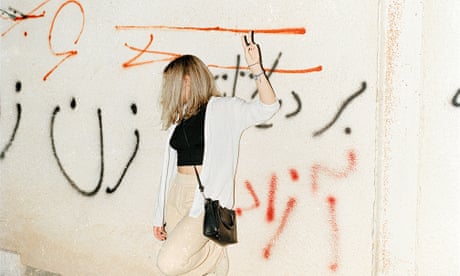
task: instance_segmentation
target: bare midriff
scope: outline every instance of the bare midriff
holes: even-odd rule
[[[178,172],[182,174],[195,174],[194,167],[195,166],[178,166]],[[196,167],[199,173],[201,173],[202,166],[201,165]]]

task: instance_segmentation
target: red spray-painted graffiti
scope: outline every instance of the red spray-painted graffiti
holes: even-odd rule
[[[356,167],[356,156],[354,152],[350,151],[348,154],[348,166],[344,169],[340,171],[337,171],[321,165],[319,164],[314,164],[311,168],[311,190],[313,193],[317,193],[318,189],[318,182],[320,173],[321,173],[334,178],[346,178]]]
[[[286,205],[286,207],[282,217],[281,222],[275,234],[267,244],[263,250],[263,254],[264,258],[268,259],[270,257],[271,251],[272,248],[275,243],[276,242],[283,231],[287,222],[287,220],[292,211],[295,206],[296,202],[296,200],[294,197],[290,197]]]
[[[333,261],[331,262],[330,269],[333,271],[337,271],[338,266],[339,254],[339,248],[338,244],[339,238],[339,232],[336,215],[336,198],[330,195],[327,199],[329,212],[330,218],[329,216],[329,221],[331,225],[332,231],[332,241]]]
[[[268,205],[266,213],[266,220],[267,222],[271,222],[274,220],[275,206],[275,197],[277,186],[277,178],[275,174],[273,174],[270,182],[270,186],[268,194]]]
[[[319,164],[312,164],[310,171],[311,171],[310,180],[312,187],[313,194],[317,194],[319,185],[318,186],[319,174],[322,171],[326,176],[337,179],[342,179],[347,177],[356,170],[356,154],[353,150],[349,150],[347,156],[348,166],[342,170],[335,170]],[[339,267],[339,227],[337,221],[337,198],[329,194],[326,199],[328,213],[329,215],[328,219],[331,229],[331,242],[332,259],[328,268],[335,273]],[[290,196],[287,202],[279,225],[275,233],[265,246],[262,253],[263,258],[268,260],[271,256],[271,252],[276,242],[280,237],[286,226],[288,219],[297,203],[297,197]],[[267,206],[265,220],[268,224],[275,220],[275,206],[276,194],[278,187],[278,177],[274,172],[270,179],[267,198]],[[245,182],[246,187],[254,201],[253,205],[247,208],[235,208],[239,216],[243,215],[243,211],[249,211],[260,207],[260,201],[258,196],[250,182]],[[300,178],[299,173],[296,169],[290,169],[289,174],[292,182],[298,182]]]
[[[246,187],[252,197],[254,201],[254,204],[251,206],[247,208],[236,208],[235,210],[237,214],[241,216],[244,210],[245,211],[249,211],[258,208],[260,205],[260,201],[254,189],[249,181],[246,181],[245,184]]]

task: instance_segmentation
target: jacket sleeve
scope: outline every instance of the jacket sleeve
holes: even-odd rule
[[[262,123],[270,119],[279,110],[280,106],[278,99],[272,104],[264,104],[257,98],[251,101],[246,101],[239,98],[235,98],[236,103],[235,108],[234,116],[236,116],[235,120],[239,125],[241,129],[245,129],[252,126]]]
[[[166,198],[167,194],[169,190],[171,180],[175,173],[175,167],[177,163],[177,152],[169,146],[169,139],[173,129],[170,129],[169,132],[168,139],[166,140],[163,161],[163,165],[161,173],[160,183],[153,217],[153,226],[163,226],[165,222],[164,214]]]

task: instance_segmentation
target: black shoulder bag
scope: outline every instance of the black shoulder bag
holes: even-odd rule
[[[198,181],[199,189],[204,199],[204,210],[203,233],[206,237],[223,246],[231,244],[237,243],[237,230],[236,215],[234,210],[223,207],[219,204],[219,200],[214,200],[205,196],[203,186],[196,166],[194,166],[195,173]],[[190,148],[190,145],[186,134],[184,124],[182,127],[187,144]]]

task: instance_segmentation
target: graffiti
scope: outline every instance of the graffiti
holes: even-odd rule
[[[336,198],[332,196],[328,196],[327,199],[329,214],[329,221],[331,225],[332,235],[333,260],[329,268],[333,271],[336,272],[338,267],[339,253],[339,248],[338,244],[339,236],[339,231],[336,216]]]
[[[292,211],[296,204],[296,200],[294,197],[290,197],[286,205],[286,207],[282,217],[281,222],[279,226],[276,231],[275,235],[272,237],[263,250],[263,255],[266,260],[270,257],[272,247],[274,246],[279,237],[283,231],[287,222],[287,220]]]
[[[310,170],[310,179],[313,195],[317,194],[319,185],[318,178],[320,172],[328,176],[339,180],[347,177],[356,170],[356,154],[354,150],[348,150],[347,157],[348,164],[346,168],[342,170],[337,170],[331,169],[323,165],[315,164],[311,165]],[[326,198],[327,208],[329,216],[328,219],[331,229],[331,239],[332,259],[328,268],[335,273],[339,267],[339,227],[337,221],[337,198],[329,194]],[[279,224],[275,233],[262,250],[262,257],[267,260],[270,258],[272,250],[286,226],[288,219],[297,203],[296,197],[290,196],[288,200]],[[267,197],[267,207],[265,215],[265,222],[272,223],[275,219],[275,206],[276,194],[278,187],[278,179],[277,175],[273,173],[270,179]],[[250,211],[260,207],[260,199],[249,181],[245,181],[245,187],[249,192],[254,202],[252,206],[235,208],[237,215],[242,216],[244,212]],[[299,172],[293,168],[288,171],[292,182],[299,182]]]
[[[0,8],[1,15],[3,19],[13,19],[11,20],[26,19],[27,17],[27,15],[9,6],[7,10],[1,9]]]
[[[292,28],[270,29],[257,29],[253,30],[247,29],[234,29],[219,27],[203,27],[159,26],[115,26],[115,29],[119,31],[138,30],[160,30],[206,32],[218,32],[247,33],[252,30],[255,33],[278,35],[303,35],[307,32],[305,28]],[[179,53],[176,53],[164,51],[160,51],[148,50],[153,42],[153,34],[150,34],[150,39],[146,47],[141,48],[130,46],[127,42],[124,46],[139,53],[134,57],[121,65],[126,68],[134,66],[143,65],[159,62],[167,62],[183,54]],[[272,72],[290,74],[302,74],[322,71],[322,65],[316,67],[296,69],[264,69],[270,73]],[[236,70],[235,75],[238,75],[238,70],[243,69],[247,70],[250,68],[246,66],[240,66],[239,63],[240,58],[237,56],[237,66],[229,66],[213,64],[208,64],[208,68],[216,68],[230,70]],[[141,56],[146,53],[166,56],[166,57],[133,64],[132,62]],[[236,77],[234,81],[236,83]]]
[[[287,222],[288,218],[296,204],[297,201],[295,197],[290,197],[286,203],[286,207],[281,218],[281,221],[274,235],[263,249],[263,256],[265,259],[269,259],[271,254],[271,250],[276,243],[284,229]],[[269,185],[269,189],[267,203],[267,207],[266,211],[265,220],[268,223],[272,223],[275,219],[275,203],[276,193],[278,185],[278,178],[276,174],[272,174]],[[260,201],[250,182],[246,180],[245,184],[246,188],[249,192],[255,203],[252,206],[244,208],[239,207],[235,208],[237,215],[241,216],[244,210],[246,212],[258,208],[260,205]],[[293,182],[297,182],[299,178],[297,170],[291,169],[289,173]]]
[[[56,51],[53,41],[54,35],[54,30],[57,18],[61,13],[67,6],[72,4],[77,6],[81,15],[81,24],[80,29],[73,43],[75,45],[77,45],[80,39],[84,29],[85,21],[85,13],[82,5],[78,1],[74,0],[68,0],[59,6],[53,17],[50,27],[48,35],[48,41],[49,49],[52,55],[61,59],[58,63],[51,68],[43,77],[43,81],[45,81],[67,60],[72,57],[77,55],[78,51],[74,49],[70,50],[62,51]],[[5,32],[2,33],[2,36],[4,36],[21,21],[36,18],[40,18],[45,16],[45,11],[38,15],[32,14],[47,4],[50,0],[43,2],[35,8],[29,13],[25,14],[21,13],[14,9],[9,8],[14,12],[8,17],[14,16],[15,23],[8,28]],[[24,36],[28,36],[28,33],[24,31]],[[3,15],[6,11],[1,10]],[[20,16],[16,16],[17,13]]]
[[[50,27],[48,39],[49,44],[49,48],[52,54],[57,57],[63,57],[43,78],[45,82],[51,74],[63,63],[68,59],[78,54],[78,50],[71,50],[60,52],[56,52],[53,45],[52,38],[53,32],[55,25],[56,20],[61,11],[69,4],[76,4],[79,9],[81,13],[82,19],[80,31],[74,41],[73,44],[77,45],[84,29],[85,21],[84,11],[82,5],[78,1],[70,0],[60,6],[54,16]]]
[[[154,38],[153,34],[150,34],[149,39],[149,41],[145,47],[141,49],[131,46],[127,43],[123,44],[129,49],[138,52],[135,56],[122,64],[123,67],[126,68],[143,65],[150,64],[157,62],[163,62],[170,61],[180,56],[180,54],[172,53],[157,51],[148,50],[154,40]],[[147,53],[152,54],[166,55],[168,57],[155,60],[151,60],[140,62],[134,62],[136,61],[142,56]]]
[[[93,196],[98,192],[101,187],[103,179],[104,173],[104,156],[103,135],[102,120],[101,109],[98,109],[97,112],[99,127],[100,156],[100,163],[99,178],[96,186],[93,190],[89,191],[85,191],[79,188],[79,187],[71,178],[64,168],[56,150],[54,130],[55,128],[55,120],[57,115],[60,111],[60,107],[58,105],[54,110],[52,115],[50,133],[53,154],[57,162],[61,172],[72,187],[76,190],[81,194],[85,196]],[[75,108],[73,99],[71,107]]]
[[[16,110],[17,114],[16,118],[16,122],[11,135],[6,144],[3,148],[0,154],[0,160],[4,160],[6,153],[9,149],[13,143],[14,140],[16,136],[17,131],[19,127],[21,119],[22,108],[20,103],[16,103]],[[22,83],[18,80],[15,85],[15,89],[16,93],[22,92],[21,91],[22,87]]]
[[[237,55],[236,67],[235,72],[233,85],[232,90],[232,97],[234,97],[236,93],[236,89],[238,77],[238,75],[240,67],[240,55]],[[253,77],[251,73],[251,78]]]
[[[342,170],[335,170],[325,166],[318,164],[312,165],[311,170],[311,190],[313,194],[317,194],[319,186],[318,181],[320,171],[321,172],[330,177],[337,179],[342,179],[348,177],[350,173],[354,172],[356,169],[356,153],[351,149],[348,153],[347,158],[348,164],[346,168]],[[339,264],[339,230],[336,218],[336,198],[332,196],[328,196],[327,198],[329,214],[330,216],[329,221],[331,225],[332,235],[332,245],[333,259],[329,268],[333,271],[337,271]]]
[[[255,203],[251,206],[246,208],[236,208],[235,210],[237,215],[241,216],[243,213],[243,211],[249,211],[258,208],[260,205],[260,201],[252,185],[249,181],[245,181],[245,186],[246,188],[249,192],[254,202]]]
[[[273,174],[271,178],[269,191],[268,194],[268,205],[266,213],[266,221],[268,222],[272,222],[274,219],[275,207],[275,196],[277,188],[277,184],[278,180],[275,174]]]
[[[52,153],[60,172],[73,189],[79,194],[88,197],[94,196],[105,189],[105,194],[112,194],[118,190],[137,156],[140,143],[140,132],[135,128],[133,140],[134,145],[127,156],[116,182],[111,185],[105,185],[107,169],[107,155],[104,142],[104,125],[106,118],[102,108],[97,108],[95,113],[97,122],[92,122],[98,125],[98,148],[96,164],[98,173],[96,182],[91,184],[91,188],[85,189],[81,188],[83,183],[77,183],[73,177],[69,168],[64,166],[63,152],[58,150],[59,146],[58,140],[59,116],[65,110],[58,105],[51,110],[49,139],[50,138]],[[288,222],[299,208],[299,199],[293,195],[289,195],[284,198],[279,198],[278,189],[282,188],[277,173],[272,173],[269,180],[267,198],[261,201],[258,194],[249,180],[243,183],[253,202],[245,207],[239,207],[235,209],[239,216],[260,208],[262,204],[266,204],[263,216],[264,222],[274,227],[262,247],[262,257],[265,261],[270,259],[280,238],[288,230]],[[63,11],[72,6],[78,9],[78,18],[82,20],[75,25],[79,31],[72,39],[73,46],[77,47],[85,29],[85,10],[78,0],[69,0],[63,2],[54,13],[48,34],[48,42],[49,50],[53,58],[57,58],[57,62],[43,77],[43,81],[48,80],[62,65],[71,66],[68,60],[79,55],[77,49],[58,50],[57,25],[60,18],[64,16]],[[120,61],[121,67],[127,69],[170,61],[183,53],[154,50],[156,36],[150,32],[146,38],[137,47],[125,42],[123,46],[129,50],[129,57]],[[343,169],[332,169],[322,164],[315,163],[309,167],[309,177],[304,178],[311,184],[312,195],[317,195],[322,177],[327,177],[339,180],[346,178],[356,170],[356,153],[351,149],[346,158],[348,162]],[[332,251],[329,269],[335,272],[339,269],[340,237],[340,230],[337,220],[338,213],[337,208],[338,199],[333,195],[329,195],[324,199],[320,197],[322,206],[328,215],[327,219],[330,227],[326,233],[331,236],[331,245]],[[231,82],[230,95],[235,97],[240,78],[254,79],[253,74],[245,72],[250,68],[241,65],[241,55],[236,55],[235,63],[230,65],[214,64],[208,64],[208,68],[221,69],[223,73],[214,76],[216,80],[220,79]],[[246,33],[250,30],[215,27],[142,26],[114,26],[117,31],[138,30],[160,30],[227,33]],[[5,36],[14,26],[25,20],[44,17],[46,13],[38,11],[51,0],[45,1],[28,13],[22,13],[14,9],[0,10],[5,19],[12,21],[12,26],[1,35]],[[269,78],[276,74],[306,74],[323,71],[321,65],[313,67],[289,69],[280,67],[280,61],[283,54],[279,52],[269,68],[264,68]],[[314,132],[313,137],[320,136],[333,126],[351,102],[366,90],[366,82],[363,81],[361,89],[350,96],[344,101],[332,120],[319,130]],[[303,107],[302,99],[293,89],[288,96],[293,99],[293,106],[286,106],[288,101],[280,101],[286,119],[293,118],[301,112]],[[255,33],[274,35],[303,35],[307,32],[305,28],[283,28],[281,29],[258,29]],[[14,140],[21,121],[21,106],[18,102],[16,106],[17,115],[16,122],[8,143],[3,148],[0,158],[3,159]],[[300,178],[298,170],[291,167],[288,171],[291,182],[299,182]],[[130,106],[132,115],[136,116],[138,112],[138,106],[133,102]],[[453,105],[458,106],[460,89],[451,101]],[[70,102],[70,108],[75,111],[78,104],[76,99],[72,98]],[[269,123],[256,126],[262,129],[272,128],[274,124]],[[253,98],[257,97],[258,91],[250,89],[248,97]],[[22,90],[21,82],[16,82],[16,93]],[[351,128],[347,127],[344,132],[351,135]],[[281,206],[282,210],[277,210],[277,201]],[[29,34],[24,31],[24,37]]]
[[[102,110],[98,107],[97,112],[99,131],[99,145],[100,149],[99,172],[99,176],[96,187],[92,190],[88,191],[82,190],[69,175],[63,165],[60,157],[57,152],[55,140],[55,122],[57,115],[61,109],[59,106],[56,106],[53,112],[51,119],[50,136],[53,154],[61,172],[65,178],[71,186],[73,188],[83,196],[93,196],[97,194],[102,186],[104,174],[104,142],[102,116]],[[140,136],[139,132],[136,128],[134,132],[136,140],[134,149],[116,184],[113,188],[107,187],[105,192],[109,194],[114,192],[118,189],[126,174],[137,154],[139,147],[140,140]],[[134,103],[130,107],[133,114],[136,115],[137,113],[137,107]],[[76,100],[73,98],[71,101],[70,106],[73,111],[76,107]]]
[[[342,170],[334,170],[320,164],[316,164],[312,165],[310,172],[311,178],[311,190],[313,194],[317,193],[319,186],[318,182],[320,173],[327,175],[327,176],[339,179],[348,177],[350,173],[356,169],[356,155],[353,151],[349,151],[347,159],[348,163],[346,168]]]
[[[37,11],[47,4],[47,3],[51,1],[52,0],[46,0],[38,5],[38,6],[34,8],[30,11],[25,14],[21,13],[19,17],[14,14],[14,11],[18,12],[17,11],[16,9],[8,9],[9,11],[13,11],[12,16],[13,14],[13,17],[7,16],[11,19],[13,19],[14,23],[5,31],[1,34],[2,37],[7,36],[5,35],[9,32],[20,23],[26,20],[38,18],[41,18],[45,16],[45,11],[44,11],[40,14],[33,14]],[[3,11],[2,9],[2,14],[6,15],[11,13],[6,12],[5,14]]]
[[[108,193],[112,193],[116,191],[120,185],[137,154],[139,148],[140,138],[139,131],[136,129],[134,132],[135,138],[136,136],[135,148],[124,169],[119,179],[118,180],[116,185],[112,188],[107,187],[106,192]],[[133,104],[131,107],[134,115],[137,113],[137,109],[136,105]]]
[[[124,46],[133,51],[138,53],[132,58],[122,63],[122,67],[127,68],[138,66],[151,64],[159,62],[167,62],[172,60],[182,55],[182,53],[162,51],[153,50],[149,50],[153,43],[154,38],[154,34],[149,34],[149,41],[145,47],[141,48],[132,46],[127,43],[124,44]],[[322,71],[322,65],[313,67],[296,69],[284,69],[268,68],[264,68],[265,71],[269,73],[294,74],[304,74],[318,72]],[[208,68],[213,68],[229,70],[236,70],[237,72],[240,70],[249,70],[249,66],[239,66],[239,61],[237,56],[237,66],[232,65],[232,66],[213,64],[207,64]],[[165,56],[163,58],[153,59],[141,62],[133,62],[146,54]],[[253,97],[258,93],[255,91]]]
[[[219,26],[213,27],[197,27],[175,26],[164,26],[160,25],[146,26],[123,26],[119,25],[114,27],[117,30],[129,30],[142,29],[159,30],[163,29],[164,30],[187,31],[202,31],[211,32],[209,31],[218,32],[245,33],[252,31],[255,33],[272,34],[289,34],[302,35],[306,33],[306,28],[292,28],[270,29],[258,29],[254,30],[250,29],[235,29],[220,27]]]
[[[237,55],[236,62],[236,66],[233,67],[234,73],[233,83],[231,96],[236,96],[236,90],[237,82],[239,77],[244,77],[246,76],[245,72],[239,70],[246,68],[240,66],[240,55]],[[285,114],[285,118],[290,118],[300,113],[302,106],[301,100],[299,96],[295,91],[291,91],[291,94],[295,101],[296,105],[295,109],[292,112]],[[282,54],[280,51],[271,68],[264,70],[268,71],[267,78],[271,78],[270,77],[274,71],[275,73],[277,70],[276,68],[278,64]],[[261,129],[265,129],[273,127],[273,124],[266,123],[262,124],[256,125],[256,127]],[[221,77],[224,81],[228,80],[228,75],[224,73],[220,76],[215,74],[215,79],[219,79]],[[251,95],[251,99],[253,99],[257,96],[258,92],[256,89]],[[247,75],[251,79],[255,78],[254,77],[251,72]],[[282,100],[279,100],[281,107],[282,105]],[[226,96],[226,93],[223,94]]]
[[[325,126],[319,130],[313,133],[313,137],[316,137],[321,135],[322,134],[335,124],[338,119],[347,106],[357,97],[361,95],[365,90],[367,85],[366,86],[366,82],[363,82],[360,89],[356,92],[350,96],[344,101],[336,114],[332,120]],[[344,131],[348,134],[351,133],[351,129],[348,128]]]
[[[15,21],[20,21],[28,19],[39,18],[44,17],[45,13],[46,12],[42,12],[42,14],[35,15],[33,14],[25,14],[16,9],[13,8],[9,6],[7,10],[3,9],[0,9],[1,18],[3,19],[7,19]]]
[[[291,91],[291,95],[292,95],[297,105],[296,109],[292,112],[285,115],[286,118],[288,118],[292,117],[296,115],[301,111],[302,105],[299,95],[294,91]]]
[[[453,97],[451,102],[454,107],[460,107],[460,88]]]

